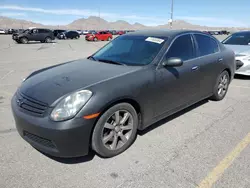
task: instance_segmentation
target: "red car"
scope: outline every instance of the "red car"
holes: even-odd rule
[[[119,31],[118,30],[117,35],[121,35],[125,34],[125,31]]]
[[[100,41],[98,40],[103,41],[108,41],[112,39],[113,37],[111,33],[104,31],[100,31],[100,32],[89,34],[86,35],[85,38],[87,41]]]

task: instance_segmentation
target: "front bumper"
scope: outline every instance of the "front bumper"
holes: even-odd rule
[[[93,126],[94,126],[95,120],[85,120],[81,118],[73,118],[73,119],[61,122],[55,122],[50,120],[48,116],[42,117],[37,117],[24,112],[17,104],[16,96],[13,96],[11,103],[13,115],[16,123],[16,127],[20,136],[35,148],[49,155],[59,157],[75,157],[87,155],[89,151],[89,143]]]
[[[235,74],[250,76],[250,61],[246,60],[238,59],[236,59],[236,69]]]

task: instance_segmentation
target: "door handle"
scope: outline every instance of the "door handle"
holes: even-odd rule
[[[223,58],[219,58],[218,61],[219,62],[223,61]]]
[[[195,71],[199,69],[199,66],[194,66],[193,68],[192,66],[192,71]]]

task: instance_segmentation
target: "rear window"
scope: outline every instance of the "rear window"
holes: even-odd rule
[[[200,54],[198,55],[203,56],[215,53],[219,51],[219,47],[217,42],[215,42],[217,41],[211,38],[211,37],[199,34],[194,34],[195,37],[198,44],[199,52]]]

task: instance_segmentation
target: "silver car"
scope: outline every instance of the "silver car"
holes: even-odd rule
[[[224,40],[222,42],[225,46],[231,49],[235,52],[236,66],[236,70],[235,74],[250,76],[250,31],[240,31],[242,32],[238,32],[234,33],[228,37]]]

